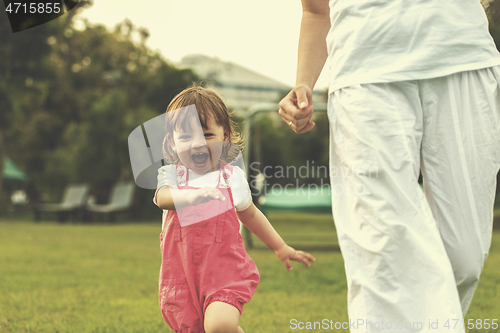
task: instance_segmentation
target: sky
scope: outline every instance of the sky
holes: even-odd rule
[[[128,17],[135,25],[146,28],[151,32],[147,45],[154,50],[158,50],[166,59],[175,63],[181,60],[183,56],[190,54],[203,54],[241,65],[290,86],[294,86],[296,73],[298,38],[300,29],[301,9],[300,0],[253,0],[249,1],[233,0],[143,0],[139,1],[121,0],[94,0],[94,5],[90,8],[81,11],[80,17],[86,18],[92,23],[100,23],[111,28]],[[328,85],[327,76],[323,73],[315,87],[325,89]]]

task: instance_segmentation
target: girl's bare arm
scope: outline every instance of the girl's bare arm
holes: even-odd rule
[[[197,205],[212,200],[219,200],[224,202],[225,198],[219,190],[213,187],[206,187],[198,189],[176,189],[168,186],[164,186],[159,189],[156,194],[156,204],[161,208],[165,210],[176,210],[184,208],[184,207]]]
[[[311,263],[315,261],[314,257],[308,253],[301,251],[297,251],[286,244],[276,231],[262,212],[252,203],[247,209],[237,212],[238,217],[243,224],[254,234],[270,248],[274,250],[277,255],[289,271],[293,268],[289,260],[295,260],[301,262],[306,266],[309,267]]]

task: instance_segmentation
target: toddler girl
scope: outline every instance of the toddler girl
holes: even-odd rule
[[[239,318],[244,304],[250,301],[259,281],[259,273],[253,261],[246,252],[239,230],[239,220],[276,253],[288,270],[293,269],[289,260],[297,260],[308,267],[316,259],[308,253],[295,250],[286,244],[273,228],[267,219],[252,203],[249,187],[243,169],[229,163],[238,158],[241,137],[233,128],[233,122],[224,103],[214,91],[200,87],[194,87],[185,90],[176,96],[168,106],[166,116],[165,158],[170,164],[159,168],[158,185],[154,200],[159,207],[168,211],[160,237],[162,256],[159,285],[159,300],[163,318],[175,332],[183,333],[214,332],[244,332],[239,326]]]

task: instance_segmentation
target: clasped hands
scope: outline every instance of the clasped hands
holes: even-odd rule
[[[316,123],[310,122],[315,108],[312,105],[312,90],[306,85],[298,85],[289,92],[279,103],[280,108],[278,112],[282,118],[289,126],[292,130],[298,134],[306,133],[314,127]]]

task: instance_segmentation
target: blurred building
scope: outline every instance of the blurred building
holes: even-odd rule
[[[208,82],[207,87],[212,88],[223,96],[228,107],[240,111],[244,111],[254,104],[263,103],[277,103],[293,88],[251,70],[230,62],[224,62],[217,58],[197,54],[185,56],[178,65],[181,68],[190,68],[203,80]]]

